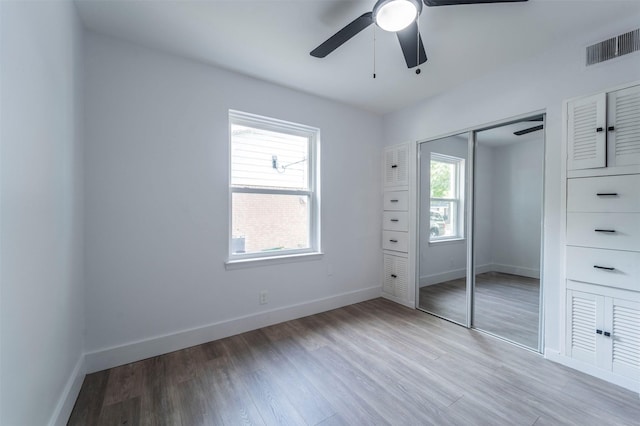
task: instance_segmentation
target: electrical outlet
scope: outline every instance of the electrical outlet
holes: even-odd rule
[[[261,305],[269,303],[268,302],[268,293],[266,290],[262,290],[259,294],[259,302]]]

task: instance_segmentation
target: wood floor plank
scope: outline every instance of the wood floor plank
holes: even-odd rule
[[[68,422],[69,426],[79,426],[93,424],[97,424],[100,416],[105,397],[106,389],[110,373],[110,369],[87,375],[84,380],[82,387]]]
[[[582,426],[637,425],[640,418],[640,406],[637,394],[545,359],[541,356],[474,330],[469,330],[437,317],[381,299],[369,301],[208,343],[87,376],[69,421],[70,425],[168,425],[176,426],[257,424],[332,425],[373,425],[377,424],[410,425],[578,425]]]
[[[140,397],[134,397],[109,405],[103,406],[100,417],[97,423],[97,426],[120,426],[124,425],[129,426],[136,426],[140,425]]]

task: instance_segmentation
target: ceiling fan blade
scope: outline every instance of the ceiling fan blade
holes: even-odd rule
[[[533,127],[518,131],[516,131],[515,130],[514,135],[519,136],[523,135],[537,131],[542,130],[544,126],[543,125],[539,125]]]
[[[515,2],[524,2],[529,0],[423,0],[424,4],[431,7],[434,6],[460,5],[469,4],[496,3]]]
[[[319,58],[323,58],[325,57],[350,39],[373,23],[372,12],[367,12],[354,20],[328,39],[316,48],[310,52],[311,56]]]
[[[418,31],[418,26],[416,22],[414,22],[406,28],[396,33],[407,64],[408,68],[412,68],[427,61],[426,53],[422,41],[421,37]]]

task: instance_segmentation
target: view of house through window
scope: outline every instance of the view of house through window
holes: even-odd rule
[[[464,183],[464,159],[436,153],[431,153],[430,172],[430,241],[464,238],[462,218],[463,200],[461,196],[463,191],[461,187]]]
[[[318,251],[318,216],[315,179],[315,153],[317,130],[298,125],[230,111],[231,155],[231,227],[230,258],[261,257]]]

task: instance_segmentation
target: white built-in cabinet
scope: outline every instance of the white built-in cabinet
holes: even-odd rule
[[[568,171],[575,170],[608,167],[616,167],[640,164],[640,85],[605,93],[602,93],[568,102],[568,162],[567,167]]]
[[[412,194],[410,189],[411,161],[411,155],[410,144],[400,144],[385,148],[383,155],[383,204],[382,218],[383,222],[382,231],[383,269],[382,292],[383,297],[410,307],[415,307],[414,282],[412,271],[412,252],[413,240],[409,232],[412,202]]]
[[[565,356],[572,360],[573,366],[636,391],[640,386],[640,85],[617,90],[577,99],[567,102],[567,112],[566,251],[566,303]]]

